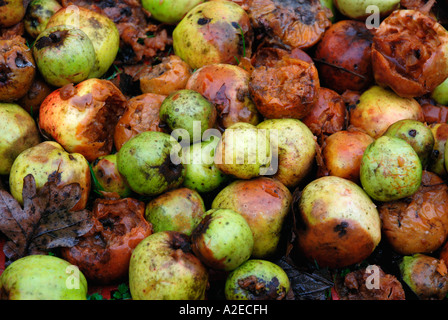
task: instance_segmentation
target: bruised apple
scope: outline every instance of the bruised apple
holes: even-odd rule
[[[322,154],[323,164],[318,169],[318,175],[321,176],[327,175],[336,176],[350,180],[356,183],[360,183],[360,166],[363,155],[367,147],[376,140],[366,133],[359,131],[350,131],[344,130],[335,133],[327,137],[324,142],[322,148]]]
[[[314,261],[321,267],[339,268],[361,262],[371,254],[381,240],[381,223],[377,209],[374,203],[361,187],[349,180],[334,176],[325,176],[312,181],[302,190],[300,197],[297,201],[296,226],[298,248],[308,260]]]
[[[309,114],[317,101],[320,85],[317,68],[314,64],[299,59],[283,56],[281,60],[277,61],[272,67],[266,66],[259,66],[252,72],[249,85],[250,93],[258,111],[263,116],[270,119],[285,118],[292,118],[301,119]]]
[[[209,64],[195,71],[189,79],[186,85],[186,89],[193,90],[198,92],[215,105],[217,112],[217,128],[222,131],[234,124],[238,122],[246,122],[255,125],[260,122],[260,116],[254,103],[250,96],[249,87],[250,76],[249,72],[240,67],[228,64]]]
[[[44,134],[52,138],[62,145],[69,152],[82,153],[90,163],[101,156],[109,154],[112,150],[114,129],[119,117],[124,113],[126,98],[111,81],[99,79],[88,79],[74,86],[70,84],[51,92],[41,104],[39,112],[39,127]]]
[[[187,63],[193,70],[209,64],[218,63],[231,64],[236,65],[241,58],[251,56],[251,47],[253,39],[253,30],[248,15],[242,7],[231,1],[215,0],[217,1],[207,1],[196,6],[178,23],[173,32],[173,43],[174,53]]]
[[[349,125],[357,129],[365,132],[374,138],[377,138],[384,134],[390,125],[402,119],[411,119],[420,121],[424,120],[423,112],[419,103],[414,98],[405,98],[401,97],[392,91],[376,85],[371,87],[362,93],[359,98],[359,102],[350,111],[350,121]]]
[[[152,93],[146,93],[130,98],[126,103],[126,107],[122,115],[117,122],[113,135],[114,141],[114,145],[117,150],[120,150],[124,143],[139,133],[146,131],[153,131],[164,132],[165,130],[161,123],[159,115],[160,107],[166,96]]]
[[[373,77],[371,61],[371,49],[373,34],[366,26],[364,22],[353,20],[344,20],[334,23],[325,33],[322,39],[316,46],[315,58],[317,64],[322,86],[332,89],[341,94],[346,90],[362,91],[368,88],[373,82]]]
[[[421,185],[422,175],[422,166],[418,155],[409,143],[399,138],[386,136],[382,136],[369,145],[363,154],[360,166],[360,181],[363,188],[369,196],[378,201],[386,202],[405,198],[410,196],[416,192]]]
[[[100,78],[107,71],[114,61],[118,52],[120,39],[119,32],[114,22],[105,15],[85,8],[80,6],[70,5],[59,10],[49,18],[46,29],[59,25],[69,25],[82,30],[92,42],[96,58],[93,66],[88,75],[89,78]]]
[[[375,32],[372,45],[372,65],[375,81],[379,85],[389,87],[399,95],[403,97],[417,97],[430,93],[448,77],[448,31],[433,18],[417,10],[396,10],[383,20]]]
[[[270,257],[277,252],[278,247],[284,222],[289,212],[292,199],[291,191],[280,182],[274,179],[266,177],[259,177],[259,178],[248,180],[238,180],[231,183],[225,187],[217,194],[212,203],[212,208],[229,208],[241,214],[247,221],[251,229],[254,240],[254,244],[252,256],[259,258],[266,258]]]
[[[145,203],[129,197],[124,199],[96,199],[93,205],[93,226],[89,232],[79,238],[78,243],[74,246],[61,249],[61,254],[64,259],[73,264],[78,266],[89,281],[99,284],[110,284],[127,278],[129,267],[129,262],[133,249],[144,239],[153,233],[152,225],[147,222],[144,217]]]
[[[95,53],[93,45],[88,36],[80,29],[70,26],[63,25],[61,26],[56,26],[46,29],[39,34],[33,46],[33,55],[40,73],[47,83],[54,86],[61,87],[67,84],[80,82],[87,79],[95,62]]]
[[[344,101],[341,95],[331,89],[320,87],[318,94],[318,99],[308,115],[301,119],[302,121],[320,141],[326,137],[334,133],[345,129],[348,117],[348,112]]]
[[[430,125],[430,129],[433,134],[434,140],[433,150],[432,151],[429,162],[428,170],[435,173],[441,177],[446,178],[448,174],[447,169],[448,168],[445,163],[445,158],[447,157],[445,152],[447,147],[448,131],[448,123],[434,123]]]
[[[433,149],[435,141],[432,131],[428,125],[424,122],[410,119],[404,119],[396,122],[391,125],[386,131],[383,135],[400,138],[404,140],[410,144],[414,149],[418,155],[424,169],[428,166]]]
[[[25,43],[25,39],[20,36],[17,36],[11,39],[0,39],[0,101],[5,102],[13,102],[23,97],[31,87],[36,71],[35,61],[32,52]]]
[[[131,295],[133,300],[205,300],[209,276],[208,270],[192,252],[191,250],[189,237],[181,233],[173,231],[161,231],[153,234],[147,237],[139,243],[132,253],[129,266],[129,286]]]
[[[109,193],[113,193],[123,198],[127,197],[131,195],[132,191],[126,182],[124,178],[119,172],[117,166],[117,154],[113,153],[99,157],[91,165],[92,173],[95,177],[98,183],[105,192]]]
[[[145,219],[151,223],[154,229],[154,232],[167,231],[177,231],[190,236],[194,228],[199,224],[205,213],[206,209],[202,198],[197,191],[187,188],[180,188],[168,191],[149,201],[145,209]]]
[[[434,252],[441,247],[447,238],[448,234],[448,188],[441,178],[429,171],[423,171],[422,178],[422,183],[419,189],[412,195],[408,198],[404,199],[380,204],[378,208],[382,223],[382,232],[388,242],[395,251],[403,255],[409,255],[417,253],[430,253]]]
[[[0,1],[0,28],[10,27],[19,23],[24,17],[26,12],[26,8],[23,0],[9,0],[5,1]]]
[[[34,120],[26,110],[14,103],[0,103],[0,126],[2,129],[2,138],[0,141],[0,175],[5,175],[9,174],[12,165],[17,156],[23,151],[40,143],[40,137],[38,129]]]
[[[139,78],[140,88],[143,93],[152,93],[166,96],[177,90],[184,89],[188,80],[192,73],[190,66],[176,55],[170,55],[167,57],[162,58],[161,63],[144,70],[140,72],[138,78]]]
[[[257,129],[265,130],[270,142],[273,153],[272,169],[273,167],[272,177],[278,180],[287,187],[296,187],[311,171],[313,167],[316,154],[316,141],[314,136],[309,128],[304,123],[297,119],[290,119],[285,118],[281,119],[267,119],[257,125]],[[276,161],[277,167],[274,167],[274,161]]]
[[[23,180],[28,174],[32,174],[35,180],[37,189],[41,188],[50,178],[54,179],[56,178],[58,182],[58,187],[72,183],[78,183],[81,188],[81,198],[72,209],[74,211],[81,210],[85,208],[89,197],[91,184],[91,177],[88,163],[84,156],[78,153],[69,153],[65,151],[61,145],[53,141],[45,141],[25,150],[19,154],[12,165],[9,177],[9,183],[11,194],[19,203],[23,204],[22,192],[23,188]]]
[[[42,31],[44,31],[51,16],[57,11],[62,8],[61,4],[56,0],[32,0],[28,5],[24,19],[24,25],[25,29],[29,35],[33,38],[37,38]]]

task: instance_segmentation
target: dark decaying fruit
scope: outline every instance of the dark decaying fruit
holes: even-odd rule
[[[128,275],[129,261],[133,250],[141,240],[153,233],[152,225],[145,220],[144,215],[145,205],[143,202],[130,198],[116,200],[110,199],[97,199],[94,204],[93,216],[94,226],[87,234],[81,237],[78,244],[70,248],[65,248],[61,251],[63,258],[75,265],[77,265],[86,277],[93,282],[105,284],[121,280]]]
[[[157,131],[164,132],[165,130],[159,119],[159,110],[162,103],[166,96],[152,93],[141,94],[128,100],[126,104],[126,108],[123,114],[118,121],[115,127],[114,136],[114,144],[116,149],[120,150],[123,144],[135,135],[144,131]]]
[[[322,86],[332,89],[341,94],[347,90],[351,90],[358,91],[363,90],[373,83],[373,77],[371,61],[371,47],[373,35],[364,22],[352,20],[341,20],[330,27],[324,34],[322,39],[316,46],[315,59],[318,69]]]
[[[372,64],[375,81],[382,86],[389,86],[399,95],[405,97],[417,97],[431,92],[448,77],[448,33],[443,26],[430,17],[416,10],[396,10],[381,23],[379,28],[375,30],[372,47]]]
[[[262,66],[258,67],[252,72],[249,87],[252,98],[259,112],[266,118],[272,119],[279,118],[290,118],[301,119],[310,113],[318,98],[318,93],[320,85],[317,69],[314,63],[309,63],[302,60],[285,56],[271,67]]]
[[[378,208],[382,222],[382,232],[388,242],[395,251],[401,254],[406,255],[418,253],[432,253],[442,246],[448,235],[448,188],[441,178],[429,171],[423,171],[422,178],[422,183],[419,189],[410,197],[403,199],[386,203],[381,203]]]
[[[256,32],[261,33],[262,40],[267,43],[289,49],[296,48],[306,49],[311,47],[317,43],[321,38],[326,30],[331,24],[329,19],[332,15],[331,11],[325,7],[321,6],[320,1],[316,0],[297,1],[293,0],[245,0],[242,5],[247,11]]]
[[[15,101],[23,97],[28,91],[33,81],[36,71],[34,59],[31,51],[25,43],[25,39],[20,36],[17,36],[8,40],[4,39],[0,39],[0,101],[5,102],[10,102]]]

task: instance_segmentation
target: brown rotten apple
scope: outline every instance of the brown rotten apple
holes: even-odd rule
[[[10,102],[15,101],[23,97],[31,87],[36,71],[34,59],[31,51],[25,43],[25,39],[19,36],[17,36],[11,39],[0,39],[0,101],[5,102]]]
[[[392,88],[399,95],[405,97],[417,97],[431,92],[448,77],[448,33],[445,28],[432,18],[416,10],[396,10],[383,21],[375,32],[372,47],[372,66],[376,83]]]
[[[61,144],[67,151],[80,153],[85,156],[88,161],[92,161],[99,157],[110,153],[113,145],[113,134],[115,126],[119,118],[124,112],[126,99],[119,89],[108,80],[94,79],[88,79],[75,86],[68,85],[54,91],[42,102],[39,112],[39,124],[41,131]]]

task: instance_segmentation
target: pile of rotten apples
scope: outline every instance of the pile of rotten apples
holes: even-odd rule
[[[74,0],[0,0],[0,228],[5,266],[0,278],[0,299],[88,299],[93,287],[127,283],[133,300],[184,299],[296,299],[444,299],[448,292],[448,184],[448,121],[448,19],[444,2],[417,0],[370,1],[350,0],[234,0],[197,1],[172,0]]]

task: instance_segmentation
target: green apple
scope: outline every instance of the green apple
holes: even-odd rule
[[[71,26],[60,25],[48,28],[41,32],[34,43],[33,48],[33,54],[38,68],[45,81],[51,85],[59,87],[72,83],[78,83],[87,79],[94,65],[96,57],[94,48],[92,43],[88,36],[81,30]]]
[[[194,254],[206,265],[216,270],[229,271],[233,270],[249,259],[252,254],[254,243],[253,236],[249,225],[242,215],[233,210],[224,208],[217,208],[208,210],[198,226],[193,231],[191,235],[191,243]]]
[[[217,189],[228,181],[229,181],[229,176],[220,171],[214,163],[214,158],[215,150],[220,138],[214,135],[211,135],[208,140],[203,140],[205,141],[195,143],[183,149],[182,162],[185,168],[185,178],[183,184],[186,187],[197,191],[200,193],[206,193]]]
[[[257,125],[257,128],[266,130],[273,150],[276,152],[276,156],[278,160],[277,169],[273,174],[273,177],[281,182],[286,186],[291,188],[295,187],[306,177],[313,167],[316,154],[316,138],[308,127],[301,121],[297,119],[267,119]]]
[[[431,98],[432,98],[438,103],[442,105],[448,105],[448,78],[435,88],[431,94]]]
[[[153,234],[142,240],[133,251],[130,261],[129,270],[129,286],[131,295],[133,300],[204,300],[208,284],[209,273],[207,269],[191,251],[188,236],[178,232],[172,231],[162,231]]]
[[[262,175],[266,175],[269,171],[272,158],[271,145],[265,130],[262,130],[251,124],[244,122],[238,122],[226,128],[215,150],[214,162],[218,169],[225,174],[233,176],[239,179],[250,179]]]
[[[89,78],[101,78],[111,66],[115,59],[118,52],[120,41],[120,37],[119,32],[114,22],[105,15],[82,7],[71,5],[61,9],[51,16],[47,24],[47,28],[59,25],[70,25],[82,30],[90,39],[94,47],[96,59],[93,68],[89,74]]]
[[[167,231],[177,231],[190,236],[192,231],[200,222],[205,214],[206,209],[202,198],[197,191],[186,188],[177,188],[179,189],[170,190],[149,201],[145,209],[145,219],[152,224],[154,232]]]
[[[55,256],[45,255],[29,255],[14,261],[6,268],[0,277],[0,299],[15,300],[87,300],[88,287],[87,280],[79,268],[62,259]]]
[[[227,300],[281,300],[285,298],[291,286],[290,281],[286,273],[281,267],[270,261],[257,259],[252,259],[245,262],[227,276],[225,283],[225,296]]]
[[[334,5],[334,4],[333,0],[320,0],[320,2],[322,6],[327,8],[331,11],[333,15],[330,19],[330,21],[334,23],[336,20],[338,11],[337,10]]]
[[[179,154],[181,147],[179,143],[167,133],[152,131],[146,131],[140,133],[129,140],[122,146],[117,154],[117,162],[118,170],[125,178],[131,189],[138,194],[152,196],[158,195],[170,189],[174,189],[182,184],[185,174],[185,170],[181,162]]]
[[[169,24],[175,24],[179,22],[187,13],[190,10],[197,5],[204,2],[206,0],[142,0],[142,5],[144,9],[148,10],[153,18],[161,22]]]
[[[409,143],[414,149],[418,155],[422,164],[423,168],[426,168],[429,164],[435,142],[433,134],[430,128],[423,122],[411,119],[404,119],[396,122],[391,125],[386,131],[383,135],[387,136],[400,138]]]
[[[34,120],[28,112],[17,104],[13,103],[0,103],[0,126],[2,134],[2,139],[0,139],[0,175],[5,175],[9,174],[14,161],[21,152],[40,143],[40,135],[36,124]]]
[[[400,138],[383,136],[377,139],[366,148],[361,161],[360,168],[360,180],[362,186],[369,196],[378,201],[391,201],[401,199],[409,196],[415,193],[421,185],[422,175],[422,166],[419,156],[410,144]]]
[[[389,15],[393,11],[400,7],[400,0],[334,0],[334,4],[335,6],[341,14],[349,18],[354,19],[363,20],[371,14],[371,12],[367,10],[369,6],[374,6],[378,9],[378,14],[382,17]]]
[[[81,197],[77,204],[73,207],[73,211],[84,209],[87,203],[89,196],[91,183],[90,176],[90,171],[87,160],[81,154],[75,153],[69,153],[64,150],[61,145],[53,141],[45,141],[25,150],[19,154],[12,165],[9,177],[9,183],[11,194],[19,203],[23,204],[22,189],[23,191],[23,180],[28,174],[32,174],[35,180],[37,189],[41,188],[48,180],[50,176],[58,176],[60,180],[59,183],[60,186],[72,183],[79,183],[81,188]]]
[[[159,113],[160,121],[168,125],[168,126],[171,131],[175,131],[177,129],[184,130],[189,142],[192,143],[200,141],[203,135],[206,130],[214,127],[217,117],[217,111],[214,105],[199,93],[193,90],[183,89],[174,92],[165,98],[160,107]],[[178,134],[183,136],[183,131]],[[177,134],[173,132],[172,135]]]
[[[37,38],[40,33],[44,31],[51,16],[57,11],[62,8],[61,4],[56,0],[33,0],[29,3],[24,19],[24,25],[25,29],[29,35],[33,38]]]

